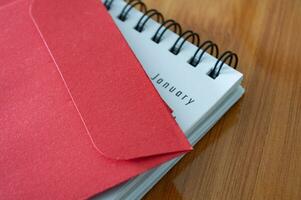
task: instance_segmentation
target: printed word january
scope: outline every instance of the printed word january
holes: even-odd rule
[[[179,100],[183,101],[186,106],[190,105],[191,104],[196,101],[194,99],[190,97],[182,91],[178,89],[177,88],[176,86],[172,85],[167,81],[164,80],[160,75],[161,74],[156,74],[155,76],[151,77],[151,80],[156,84],[167,90],[176,97],[180,99]]]

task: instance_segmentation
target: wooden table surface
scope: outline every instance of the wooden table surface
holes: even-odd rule
[[[195,147],[194,151],[186,155],[146,196],[145,200],[170,199],[175,200],[206,199],[230,200],[243,199],[292,199],[301,200],[301,194],[301,37],[301,0],[295,0],[165,0],[144,0],[149,8],[155,8],[164,14],[165,18],[173,18],[181,24],[185,30],[192,29],[201,35],[202,40],[210,39],[216,42],[222,51],[229,49],[237,53],[240,59],[239,69],[245,76],[243,84],[246,89],[246,94]]]

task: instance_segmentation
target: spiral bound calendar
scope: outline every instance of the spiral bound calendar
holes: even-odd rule
[[[191,144],[195,145],[224,114],[240,99],[244,92],[241,82],[243,78],[242,74],[236,70],[238,63],[238,58],[236,54],[230,51],[220,52],[218,47],[213,41],[201,41],[199,35],[192,31],[184,31],[180,25],[175,20],[166,20],[162,14],[156,10],[147,8],[145,4],[139,0],[124,1],[120,0],[105,0],[104,3],[116,24],[127,41],[129,45],[162,98],[170,108],[174,117],[178,124],[184,132]],[[173,166],[183,157],[179,157],[145,173],[133,179],[98,196],[94,199],[141,199]]]

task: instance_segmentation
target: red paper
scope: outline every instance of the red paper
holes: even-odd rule
[[[41,0],[31,1],[25,0],[13,1],[1,0],[0,5],[0,114],[0,197],[6,199],[79,199],[91,197],[176,156],[192,148],[170,114],[107,13],[99,1],[89,0]]]

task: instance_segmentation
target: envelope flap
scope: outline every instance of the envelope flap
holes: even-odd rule
[[[182,152],[192,149],[183,133],[177,125],[136,59],[121,34],[104,8],[99,1],[91,0],[84,1],[80,0],[67,1],[55,0],[36,0],[32,2],[30,11],[34,22],[55,63],[76,108],[96,149],[109,158],[125,160],[175,152]]]

